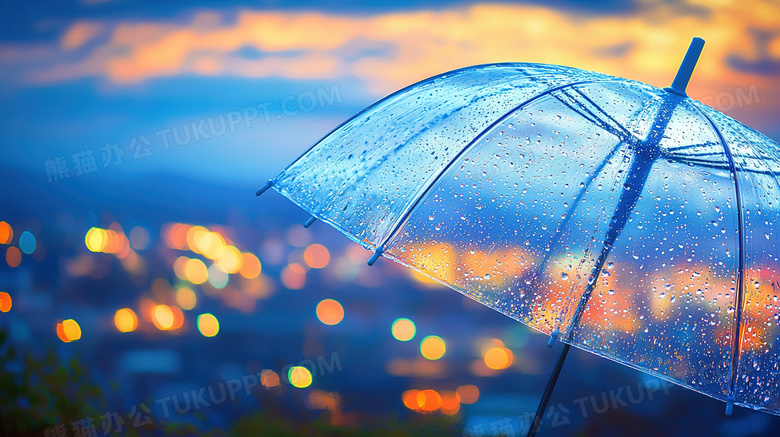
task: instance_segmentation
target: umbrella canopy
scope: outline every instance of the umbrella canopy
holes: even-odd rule
[[[331,132],[258,192],[272,188],[375,253],[368,264],[383,256],[418,271],[514,319],[564,342],[724,401],[780,415],[780,278],[778,220],[780,213],[780,146],[765,136],[716,111],[685,96],[686,76],[665,90],[628,80],[561,66],[513,63],[475,66],[435,76],[397,92],[372,105]]]

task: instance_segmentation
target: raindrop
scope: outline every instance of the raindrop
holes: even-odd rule
[[[615,290],[614,289],[610,289],[608,292],[609,295],[613,295],[615,294]]]
[[[568,279],[568,274],[564,272],[563,274],[562,272],[561,278],[562,276],[562,280],[567,281]]]

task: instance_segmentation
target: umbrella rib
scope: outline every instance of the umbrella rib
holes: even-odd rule
[[[698,108],[695,108],[709,124],[710,124],[724,149],[734,183],[738,225],[738,243],[739,253],[737,275],[737,292],[735,298],[735,307],[732,328],[732,357],[726,413],[730,416],[733,405],[736,400],[735,394],[737,373],[741,351],[742,337],[744,333],[742,327],[742,314],[744,299],[743,283],[744,279],[744,237],[745,233],[742,212],[742,204],[741,189],[735,163],[729,146],[720,130],[706,113]]]
[[[632,144],[640,140],[630,133],[629,130],[605,111],[596,103],[581,91],[576,88],[572,88],[572,90],[585,100],[603,116],[608,120],[612,122],[623,134],[624,138],[616,134],[617,137]],[[593,117],[597,117],[595,113]]]
[[[378,246],[368,262],[369,265],[373,265],[383,253],[387,244],[399,230],[403,224],[417,207],[422,203],[422,199],[426,198],[433,188],[447,172],[464,154],[475,146],[480,138],[509,117],[528,105],[559,90],[578,85],[592,83],[604,82],[606,80],[588,80],[584,81],[573,82],[551,88],[526,100],[508,111],[484,129],[477,135],[450,160],[432,179],[412,204],[408,207],[396,222],[391,230]]]
[[[560,102],[595,125],[612,134],[622,141],[632,143],[632,137],[619,123],[617,129],[600,118],[583,105],[578,108],[565,101],[558,96],[553,96]],[[609,117],[606,113],[603,114]]]

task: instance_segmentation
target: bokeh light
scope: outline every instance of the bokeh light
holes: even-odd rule
[[[402,401],[404,405],[408,408],[412,410],[416,410],[419,408],[417,402],[417,396],[420,391],[415,389],[407,390],[407,391],[403,392],[402,397]]]
[[[243,253],[241,256],[241,264],[239,269],[239,273],[245,278],[249,279],[253,279],[259,276],[262,270],[262,266],[260,261],[254,254],[250,253]]]
[[[175,301],[182,309],[187,310],[192,310],[197,303],[197,296],[191,288],[185,286],[181,286],[177,288],[175,296]]]
[[[106,246],[108,239],[106,231],[103,229],[92,227],[94,228],[89,229],[85,237],[85,243],[88,249],[93,252],[102,252]]]
[[[177,277],[182,280],[187,280],[186,269],[187,264],[190,258],[186,256],[178,256],[174,262],[173,267],[174,272]]]
[[[437,410],[441,407],[442,403],[442,399],[440,395],[437,391],[430,389],[425,389],[427,390],[422,390],[417,393],[417,401],[418,409],[427,412],[433,412]]]
[[[208,337],[213,337],[217,335],[219,331],[220,327],[217,318],[213,315],[209,313],[205,313],[198,316],[197,321],[198,330],[203,336]]]
[[[281,272],[280,278],[284,286],[289,289],[300,289],[304,287],[306,280],[306,271],[300,264],[292,263],[284,267]]]
[[[167,305],[161,304],[154,307],[152,311],[152,321],[157,328],[161,330],[169,330],[173,328],[174,324],[174,315],[172,309]]]
[[[144,228],[140,226],[135,226],[131,231],[128,237],[131,245],[133,249],[138,250],[145,250],[148,246],[150,239],[149,232]]]
[[[456,391],[457,394],[461,403],[466,404],[472,404],[478,401],[480,394],[480,392],[477,386],[468,384],[470,385],[463,385],[458,387]]]
[[[292,366],[288,371],[288,379],[291,385],[297,388],[304,388],[308,387],[312,384],[313,378],[311,373],[306,367],[300,366]]]
[[[416,327],[413,321],[409,319],[405,318],[399,318],[394,321],[392,325],[391,331],[393,336],[396,340],[403,341],[408,341],[414,338],[416,334]]]
[[[241,260],[242,258],[241,253],[235,246],[229,245],[230,246],[225,246],[220,249],[216,257],[216,262],[223,271],[230,274],[234,274],[238,272],[241,266]]]
[[[208,270],[204,263],[200,259],[192,258],[187,261],[184,272],[187,280],[194,284],[202,284],[208,280]]]
[[[219,265],[213,264],[207,269],[208,273],[208,281],[214,288],[218,289],[222,289],[228,284],[229,278],[228,274],[221,269]]]
[[[306,248],[303,254],[304,260],[309,267],[317,269],[321,269],[327,266],[330,260],[330,254],[327,248],[320,244],[312,244]]]
[[[4,221],[0,221],[0,244],[10,244],[13,239],[13,229],[8,223]]]
[[[449,415],[453,415],[457,414],[460,409],[460,399],[457,393],[453,391],[443,391],[440,393],[441,397],[441,413]]]
[[[420,348],[421,354],[426,358],[430,360],[437,360],[444,356],[446,350],[446,346],[445,341],[441,338],[435,335],[431,335],[424,338],[421,343]]]
[[[118,310],[115,314],[114,318],[114,322],[117,329],[121,332],[130,332],[134,331],[137,327],[138,323],[138,319],[135,313],[131,309],[127,308],[123,308]]]
[[[323,324],[330,325],[335,325],[341,322],[344,317],[344,310],[342,306],[338,301],[331,299],[324,299],[316,306],[316,314],[318,318]]]
[[[67,339],[67,342],[70,342],[78,340],[81,338],[82,333],[81,329],[79,325],[75,320],[71,319],[66,319],[61,322],[62,332],[63,336]]]
[[[484,362],[487,367],[494,370],[500,370],[508,368],[513,363],[513,353],[508,348],[496,346],[488,349],[483,355]]]
[[[280,379],[278,374],[272,370],[266,369],[261,372],[261,384],[267,388],[276,387],[280,385]]]
[[[37,244],[36,240],[33,234],[29,231],[25,231],[20,235],[19,242],[19,247],[23,253],[27,254],[31,254],[35,251]]]
[[[13,246],[9,246],[6,252],[6,261],[9,266],[13,268],[18,267],[21,262],[21,253],[19,249]]]
[[[0,312],[6,313],[10,311],[12,307],[12,299],[10,295],[6,292],[0,292]]]

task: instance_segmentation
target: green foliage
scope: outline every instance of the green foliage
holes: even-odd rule
[[[17,351],[8,341],[8,333],[0,329],[0,430],[5,435],[32,435],[43,436],[46,428],[86,417],[99,417],[101,413],[94,409],[103,405],[100,388],[86,382],[86,372],[75,358],[65,365],[58,363],[54,352],[49,352],[40,360],[27,353],[17,356]]]
[[[92,418],[98,435],[102,435],[101,418],[109,409],[102,391],[90,381],[89,374],[75,357],[65,364],[59,363],[54,352],[48,352],[40,359],[27,352],[20,354],[8,341],[8,334],[0,328],[0,436],[45,436],[55,426],[65,426],[66,436],[74,435],[71,422]],[[220,436],[229,435],[237,437],[278,436],[350,437],[354,436],[401,437],[421,437],[460,434],[461,429],[457,419],[450,417],[415,415],[411,420],[401,421],[395,416],[375,416],[350,413],[350,425],[331,425],[328,413],[317,416],[305,409],[294,412],[279,409],[280,399],[272,396],[260,402],[265,406],[262,410],[244,416],[229,429],[208,429],[187,423],[166,423],[154,416],[154,424],[133,427],[133,420],[126,414],[121,415],[124,425],[122,435],[135,436]],[[208,411],[194,411],[192,417],[196,423],[208,423]],[[114,383],[111,389],[117,391]]]

